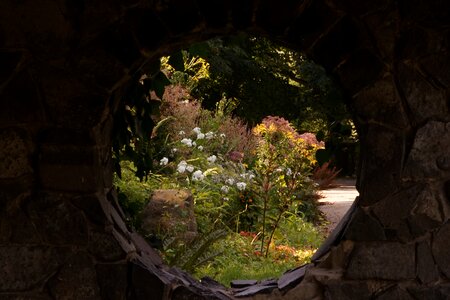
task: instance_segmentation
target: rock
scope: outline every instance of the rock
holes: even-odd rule
[[[439,274],[435,263],[433,259],[432,254],[431,248],[429,244],[425,242],[420,242],[417,247],[417,276],[420,281],[424,284],[428,284],[428,283],[437,281],[439,278]]]
[[[142,221],[142,228],[145,233],[151,235],[164,235],[175,236],[183,240],[188,242],[197,236],[197,225],[194,212],[193,195],[187,190],[168,189],[170,190],[155,190],[151,196],[150,200],[144,209],[141,215]]]
[[[434,236],[432,247],[432,252],[437,264],[442,272],[444,273],[447,278],[450,278],[450,258],[448,254],[448,248],[450,244],[450,223],[446,223]]]
[[[230,284],[231,288],[241,288],[249,286],[254,285],[257,283],[257,280],[232,280]]]
[[[390,242],[367,242],[363,244],[356,245],[352,254],[350,260],[346,273],[346,277],[350,279],[383,279],[392,280],[411,279],[415,278],[415,244],[405,244]]]

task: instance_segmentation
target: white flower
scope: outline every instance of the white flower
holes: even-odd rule
[[[186,166],[184,165],[178,165],[177,170],[177,172],[182,173],[184,173],[186,169]]]
[[[196,147],[196,145],[197,145],[195,141],[193,141],[191,145],[191,146]]]
[[[167,165],[168,161],[168,158],[167,157],[163,157],[160,161],[160,165]]]
[[[233,185],[235,181],[234,180],[233,178],[228,178],[230,179],[227,179],[226,178],[225,183],[229,185]]]
[[[200,139],[204,139],[205,138],[205,134],[201,133],[198,133],[197,136],[198,141]]]
[[[229,201],[229,198],[227,197],[225,197],[224,196],[223,201]]]
[[[208,140],[213,138],[214,136],[214,132],[210,132],[212,131],[209,132],[205,134],[205,138],[208,139]]]
[[[179,150],[177,148],[173,148],[172,151],[172,153],[175,153]]]
[[[248,175],[248,179],[251,180],[256,177],[255,176],[255,175],[251,173]]]
[[[193,172],[194,168],[195,167],[191,165],[187,165],[186,168],[187,171],[191,173]]]
[[[287,168],[286,173],[287,176],[291,176],[292,174],[292,170],[289,168]]]
[[[195,181],[200,181],[204,179],[204,175],[201,170],[199,170],[195,171],[192,175],[192,180]]]
[[[216,155],[212,155],[208,157],[207,160],[209,163],[214,163],[215,162],[217,158]]]
[[[201,133],[201,129],[199,127],[195,127],[192,131],[197,134],[197,135]]]
[[[283,170],[284,169],[280,167],[276,169],[275,172],[282,172]]]
[[[224,185],[224,186],[221,187],[221,191],[224,193],[228,193],[229,191],[229,186]]]
[[[185,135],[185,133],[182,129],[181,132],[180,130],[178,134],[181,135]]]
[[[236,182],[236,187],[241,191],[245,190],[246,186],[246,183],[242,182],[238,182],[237,184]]]
[[[187,162],[183,160],[179,162],[178,166],[182,165],[183,166],[187,166]]]
[[[183,138],[181,141],[181,143],[187,145],[188,147],[192,147],[192,140],[188,138]]]
[[[203,149],[203,146],[199,145],[201,146],[196,147],[201,151],[203,151],[204,147]]]
[[[227,136],[223,133],[221,133],[220,136],[221,138],[225,138]]]

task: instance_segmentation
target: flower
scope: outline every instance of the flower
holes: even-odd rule
[[[184,173],[186,169],[186,166],[182,165],[178,165],[177,170],[177,172],[182,173]]]
[[[289,168],[287,168],[286,173],[287,176],[291,176],[292,174],[292,170]]]
[[[182,129],[181,132],[180,130],[178,134],[181,135],[185,135],[185,133]]]
[[[204,139],[205,138],[205,134],[201,133],[198,133],[197,135],[197,139]]]
[[[224,193],[228,193],[229,191],[229,186],[225,185],[221,187],[221,191]]]
[[[187,162],[183,160],[184,161],[179,162],[178,166],[177,167],[177,171],[180,173],[184,173],[187,167]]]
[[[195,127],[192,131],[197,134],[197,135],[201,133],[201,129],[199,127]]]
[[[208,140],[213,138],[214,136],[214,132],[211,131],[205,134],[205,138],[208,139]]]
[[[195,167],[191,165],[187,165],[186,168],[187,171],[191,173],[193,172],[194,168]]]
[[[280,167],[276,169],[275,172],[282,172],[283,170],[284,169]]]
[[[208,157],[207,160],[209,163],[214,163],[216,161],[217,157],[216,155],[212,155]]]
[[[172,151],[172,153],[175,153],[179,150],[177,148],[173,148]]]
[[[192,147],[193,144],[191,139],[187,138],[183,138],[181,141],[181,143],[187,145],[188,147]]]
[[[203,151],[204,147],[203,149],[203,146],[199,145],[201,146],[196,147],[201,151]]]
[[[195,171],[192,175],[192,180],[195,181],[200,181],[204,179],[204,175],[202,171],[200,170]]]
[[[160,161],[160,165],[167,165],[168,161],[168,158],[167,157],[163,157]]]
[[[223,133],[221,133],[220,136],[221,138],[225,138],[227,136]]]
[[[195,141],[193,141],[191,145],[191,146],[196,147],[196,145],[197,145]]]
[[[230,179],[226,179],[225,182],[225,183],[229,185],[233,185],[234,183],[234,179],[232,178],[228,178]]]
[[[224,196],[223,201],[229,201],[229,198],[227,197],[225,197]]]
[[[245,190],[246,186],[246,183],[244,182],[240,182],[236,183],[237,188],[241,191]]]

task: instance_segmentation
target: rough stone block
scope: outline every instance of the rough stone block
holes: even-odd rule
[[[49,282],[49,288],[52,296],[56,299],[100,299],[100,292],[97,279],[97,276],[94,264],[90,257],[86,253],[78,252],[68,259],[56,275]]]
[[[415,300],[408,292],[398,287],[393,287],[383,292],[374,298],[374,299],[379,300],[394,300],[392,299],[399,300]]]
[[[389,242],[369,242],[362,244],[358,244],[355,248],[351,256],[349,264],[346,271],[346,277],[350,279],[379,279],[394,280],[411,279],[415,278],[415,244],[405,244]]]
[[[447,222],[444,226],[440,228],[438,232],[434,236],[432,246],[432,252],[435,260],[440,270],[444,273],[446,277],[450,279],[450,256],[448,255],[450,242],[450,222]]]
[[[426,242],[422,242],[417,245],[417,276],[420,281],[424,284],[428,284],[437,281],[439,278],[439,273],[433,258],[431,249],[430,245]]]
[[[373,212],[378,219],[384,227],[392,228],[393,229],[398,228],[398,223],[403,223],[410,214],[416,203],[416,200],[422,191],[426,186],[417,184],[415,185],[407,185],[400,187],[399,191],[387,197],[381,201],[377,203],[372,206]]]
[[[96,192],[103,187],[103,182],[102,177],[103,171],[100,167],[93,165],[75,165],[71,164],[67,165],[47,164],[41,164],[39,167],[39,171],[41,183],[44,189],[65,191],[66,192],[78,192],[91,193]]]
[[[91,253],[100,261],[115,261],[125,258],[125,253],[112,234],[91,229],[89,232],[89,244],[88,248],[90,253]]]
[[[361,281],[345,282],[336,281],[332,282],[326,283],[324,295],[326,300],[343,300],[366,299],[371,299],[372,293],[368,286],[368,282]]]
[[[343,85],[343,87],[353,95],[359,92],[363,88],[376,81],[384,67],[377,57],[370,51],[366,49],[359,50],[346,60],[343,64],[338,67],[337,72]],[[364,65],[364,69],[360,67]]]
[[[430,121],[417,131],[413,145],[405,165],[404,177],[407,178],[419,180],[429,178],[438,178],[450,173],[450,168],[447,169],[445,161],[450,160],[449,154],[450,144],[450,123],[446,123],[434,121]]]
[[[147,300],[150,294],[155,299],[164,299],[165,289],[166,291],[166,285],[158,276],[154,274],[150,271],[136,264],[133,264],[131,274],[131,286],[129,286],[130,291],[136,300]]]
[[[367,122],[375,122],[398,128],[406,128],[410,125],[402,106],[401,101],[394,84],[393,78],[389,76],[378,81],[369,87],[360,92],[354,97],[353,101],[356,113],[359,118],[363,119]]]
[[[358,241],[374,241],[385,240],[386,238],[383,227],[381,225],[377,220],[359,208],[354,213],[344,234],[344,238],[349,240]]]
[[[402,92],[408,104],[416,123],[422,123],[427,120],[433,118],[443,119],[448,115],[447,96],[446,91],[428,83],[428,79],[419,74],[414,68],[405,64],[400,64],[398,78]]]
[[[360,206],[367,206],[377,202],[383,199],[390,194],[394,193],[398,187],[402,170],[402,161],[404,137],[393,131],[380,126],[370,124],[365,135],[361,137],[362,145],[361,150],[362,154],[361,169],[361,175],[359,180],[364,183],[360,190]]]
[[[31,200],[27,208],[32,220],[40,234],[41,238],[50,244],[57,245],[87,245],[88,241],[88,234],[87,223],[82,213],[75,207],[69,204],[69,200],[60,194],[43,194]]]
[[[24,291],[45,283],[45,280],[55,272],[59,266],[60,263],[59,258],[62,254],[62,250],[44,246],[0,246],[0,292],[5,292]],[[57,254],[59,250],[59,256]]]
[[[24,131],[13,129],[0,130],[0,179],[5,179],[16,178],[33,172],[31,165],[30,157],[33,150],[32,147],[31,138]]]
[[[228,23],[230,10],[229,12],[230,5],[228,1],[221,0],[213,2],[206,0],[198,0],[197,2],[202,16],[209,25],[214,28],[224,26]]]
[[[99,284],[101,299],[116,300],[124,300],[127,293],[128,281],[128,263],[117,263],[115,264],[97,264],[95,267]]]

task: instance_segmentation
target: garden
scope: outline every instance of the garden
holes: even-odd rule
[[[118,127],[126,130],[117,131],[114,151],[117,170],[115,180],[121,205],[128,217],[128,225],[144,235],[159,252],[168,265],[180,267],[199,278],[208,276],[228,286],[232,279],[259,279],[277,277],[287,270],[309,262],[312,255],[326,237],[322,226],[325,221],[318,207],[318,190],[332,181],[342,169],[338,169],[331,155],[344,140],[357,142],[348,116],[340,112],[342,105],[329,105],[319,111],[315,105],[327,97],[335,101],[338,93],[320,71],[295,53],[262,39],[240,38],[227,43],[219,39],[164,57],[150,75],[140,77],[135,86],[130,87],[129,100],[121,111],[124,117]],[[166,210],[162,215],[173,225],[145,228],[145,211],[152,199],[151,195],[161,190],[186,191],[192,201],[191,208],[174,206],[192,226],[180,221]],[[231,81],[223,71],[236,73],[243,63],[247,66],[244,82],[235,75]],[[266,83],[271,87],[270,97],[277,97],[277,101],[268,102],[257,89]],[[276,84],[280,93],[286,93],[282,86],[289,86],[289,95],[273,95]],[[251,77],[261,73],[258,67],[273,76],[268,78]],[[259,93],[259,105],[251,99],[241,99]]]

